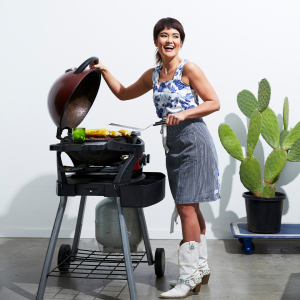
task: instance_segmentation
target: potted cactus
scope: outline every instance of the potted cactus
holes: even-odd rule
[[[244,157],[241,145],[237,137],[230,126],[225,123],[220,123],[218,131],[221,143],[227,152],[232,156],[241,162],[239,174],[242,184],[250,191],[243,193],[246,205],[248,230],[257,233],[276,233],[280,231],[283,202],[285,195],[276,191],[276,187],[279,179],[280,173],[283,169],[287,161],[296,162],[300,161],[300,122],[297,123],[295,127],[288,130],[289,114],[289,107],[288,98],[284,98],[283,113],[283,117],[284,129],[279,133],[279,125],[277,117],[272,109],[268,106],[270,101],[271,93],[271,88],[269,83],[265,78],[259,82],[258,99],[248,90],[241,91],[237,96],[237,102],[240,109],[250,120],[248,131],[246,157]],[[264,178],[263,183],[261,177],[261,168],[257,158],[252,155],[258,141],[260,133],[273,150],[267,158],[264,167]]]

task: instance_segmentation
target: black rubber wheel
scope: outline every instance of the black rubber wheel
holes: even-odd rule
[[[255,246],[253,242],[252,243],[251,247],[248,251],[245,247],[245,246],[244,242],[242,245],[242,251],[245,253],[243,254],[249,255],[253,254],[255,250]]]
[[[66,272],[69,270],[70,264],[70,258],[67,257],[71,255],[71,246],[67,244],[62,244],[59,249],[57,262],[59,266],[58,265],[58,270],[59,268],[60,272]]]
[[[238,238],[239,243],[242,244],[244,243],[244,239],[242,238]]]
[[[155,262],[154,266],[155,270],[155,273],[157,277],[161,277],[164,276],[165,268],[165,253],[164,248],[157,248],[155,252]]]

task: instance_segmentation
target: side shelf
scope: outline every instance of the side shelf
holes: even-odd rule
[[[143,172],[146,176],[144,179],[137,182],[120,186],[121,205],[124,207],[145,207],[153,205],[159,202],[164,199],[165,195],[165,176],[163,173],[149,172]]]

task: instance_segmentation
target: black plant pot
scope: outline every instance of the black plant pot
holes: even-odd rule
[[[284,199],[286,198],[285,194],[278,192],[275,193],[275,197],[269,197],[271,198],[263,197],[258,197],[254,196],[251,192],[246,192],[242,194],[245,199],[247,218],[248,231],[256,233],[267,234],[277,233],[280,232],[283,203]]]

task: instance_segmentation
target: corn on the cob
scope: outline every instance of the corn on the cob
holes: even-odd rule
[[[107,129],[89,129],[91,130],[86,130],[86,132],[85,132],[87,137],[105,137],[110,136],[110,131]]]
[[[118,132],[122,134],[122,136],[131,136],[131,132],[127,130],[119,130]]]
[[[122,135],[120,132],[116,131],[110,131],[111,137],[118,137]]]

